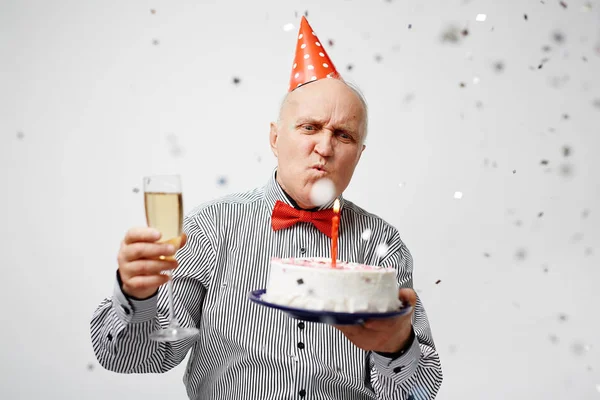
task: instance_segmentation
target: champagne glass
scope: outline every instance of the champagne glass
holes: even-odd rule
[[[148,226],[159,230],[162,234],[160,242],[166,242],[179,247],[182,232],[183,212],[181,182],[179,175],[160,175],[144,177],[144,194],[146,217]],[[169,276],[168,285],[169,319],[169,324],[166,328],[155,331],[149,336],[153,340],[163,342],[169,342],[191,337],[199,333],[198,329],[181,327],[175,315],[173,296],[173,287],[171,270],[163,272]],[[174,259],[169,256],[160,256],[161,260]]]

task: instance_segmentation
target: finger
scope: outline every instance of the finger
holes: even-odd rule
[[[187,236],[184,232],[181,236],[181,243],[179,249],[180,247],[180,249],[184,247],[187,242]]]
[[[178,264],[176,260],[167,260],[163,261],[157,260],[137,260],[126,264],[124,269],[126,275],[131,277],[138,276],[144,276],[155,275],[159,274],[164,271],[172,270],[177,268]]]
[[[413,289],[407,288],[403,288],[399,290],[399,298],[403,303],[404,306],[409,305],[413,307],[415,306],[417,298],[416,293]]]
[[[385,331],[385,332],[390,330],[400,323],[400,318],[396,317],[397,318],[374,319],[369,320],[365,322],[364,327],[369,330],[378,331]]]
[[[155,259],[164,256],[171,256],[175,254],[175,247],[169,244],[149,243],[135,243],[124,246],[121,251],[123,257],[125,261],[133,261],[143,259]]]
[[[136,227],[128,230],[125,236],[124,241],[125,244],[130,244],[140,242],[154,242],[160,239],[161,235],[160,231],[153,228],[145,227]]]
[[[127,292],[132,289],[136,291],[151,289],[156,288],[165,283],[169,280],[169,275],[152,275],[150,276],[136,276],[131,278],[123,283],[123,289]]]

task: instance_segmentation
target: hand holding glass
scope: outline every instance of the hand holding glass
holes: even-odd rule
[[[168,242],[178,247],[181,239],[182,231],[183,214],[181,181],[179,175],[165,175],[144,177],[144,194],[146,215],[148,226],[159,230],[162,234],[160,242]],[[163,273],[169,275],[168,286],[169,316],[169,327],[154,332],[149,336],[153,340],[164,342],[174,341],[194,336],[199,333],[198,329],[181,327],[175,315],[173,296],[173,284],[170,270]],[[160,256],[163,261],[171,257]]]

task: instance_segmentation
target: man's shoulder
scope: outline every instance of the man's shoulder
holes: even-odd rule
[[[357,205],[353,202],[347,199],[344,199],[344,209],[351,214],[351,218],[358,220],[359,222],[373,224],[377,225],[382,228],[396,230],[396,228],[384,219],[378,215],[374,213],[368,211],[361,207]]]
[[[186,216],[187,218],[219,213],[233,208],[246,207],[254,207],[264,199],[264,187],[258,187],[247,191],[228,194],[201,204],[192,209]]]

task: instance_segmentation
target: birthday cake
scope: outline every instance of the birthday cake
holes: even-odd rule
[[[263,299],[274,304],[316,311],[329,311],[350,313],[367,312],[388,312],[398,310],[402,303],[398,298],[398,285],[396,279],[396,271],[391,268],[385,268],[340,261],[336,261],[336,266],[332,267],[330,259],[324,258],[272,258],[269,279]]]

